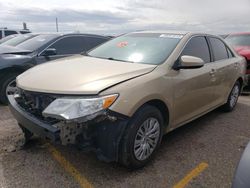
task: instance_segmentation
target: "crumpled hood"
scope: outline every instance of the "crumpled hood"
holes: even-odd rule
[[[16,54],[25,55],[30,53],[32,52],[24,49],[21,49],[16,47],[5,45],[0,45],[0,54]]]
[[[17,86],[23,89],[31,91],[47,93],[66,94],[97,94],[101,91],[109,87],[132,78],[151,72],[157,65],[151,65],[134,63],[130,63],[107,60],[79,55],[71,57],[61,59],[40,65],[28,70],[22,74],[17,78]]]

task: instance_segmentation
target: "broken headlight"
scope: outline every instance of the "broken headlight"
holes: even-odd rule
[[[104,96],[89,98],[82,98],[76,97],[66,98],[59,98],[55,100],[43,111],[43,115],[46,117],[52,117],[65,120],[72,120],[84,117],[98,112],[108,108],[112,105],[117,98],[119,94],[114,94],[112,95]]]

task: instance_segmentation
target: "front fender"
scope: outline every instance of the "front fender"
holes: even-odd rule
[[[0,56],[0,79],[7,73],[11,71],[22,72],[23,72],[28,69],[34,66],[35,64],[35,59],[32,57],[24,55],[19,55],[7,54],[3,54],[1,55]]]

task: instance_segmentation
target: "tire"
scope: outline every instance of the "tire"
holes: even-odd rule
[[[229,112],[233,111],[233,110],[235,107],[237,103],[239,95],[240,95],[241,91],[241,85],[239,81],[236,81],[236,82],[233,87],[228,97],[227,102],[228,103],[226,103],[222,106],[222,110],[225,112]]]
[[[25,143],[23,144],[25,144],[32,138],[33,134],[32,132],[31,132],[20,124],[18,124],[20,128],[21,128],[24,135],[25,141]]]
[[[163,133],[163,118],[161,112],[155,107],[147,105],[144,105],[136,112],[129,122],[126,130],[125,130],[121,144],[119,160],[120,164],[121,164],[131,169],[136,169],[144,167],[147,163],[151,161],[161,142],[162,137]],[[152,133],[149,131],[146,133],[151,133],[146,136],[144,138],[140,136],[147,129],[144,129],[147,124],[146,122],[152,124],[147,128],[152,131]],[[139,158],[142,154],[141,150],[147,151],[147,153],[144,153],[143,157]],[[150,140],[152,145],[149,144]],[[152,137],[155,136],[155,138]]]
[[[20,74],[18,73],[9,73],[11,74],[7,74],[1,82],[0,95],[0,102],[3,104],[7,105],[8,103],[8,101],[6,93],[7,88],[11,82],[15,81],[16,77]]]

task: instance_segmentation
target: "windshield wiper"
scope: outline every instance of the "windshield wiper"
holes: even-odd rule
[[[126,62],[130,63],[134,63],[135,62],[123,60],[117,59],[110,57],[108,58],[104,58],[106,59],[116,61]]]
[[[86,56],[90,56],[91,57],[86,51],[84,51],[80,53],[81,55]]]

